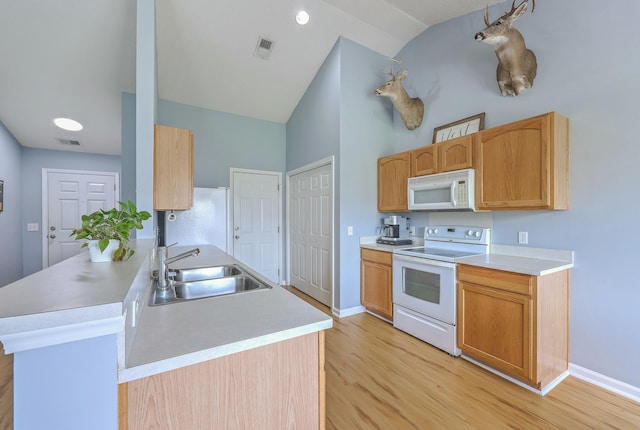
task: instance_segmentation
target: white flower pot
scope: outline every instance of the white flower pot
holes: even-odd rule
[[[109,244],[105,250],[102,253],[98,245],[99,240],[91,240],[88,242],[88,246],[91,262],[109,262],[113,260],[113,255],[118,248],[120,244],[120,240],[110,240]]]

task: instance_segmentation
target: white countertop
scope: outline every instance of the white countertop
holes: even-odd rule
[[[457,263],[513,272],[538,276],[542,276],[555,272],[572,268],[574,265],[574,255],[573,251],[501,245],[491,245],[491,253],[484,255],[465,257],[458,259]]]
[[[574,251],[493,244],[489,254],[458,258],[457,263],[513,272],[538,276],[544,275],[574,267]],[[398,246],[379,244],[375,243],[375,238],[361,238],[360,247],[388,252],[392,252],[397,249],[421,246],[421,244]]]
[[[6,286],[0,289],[0,339],[7,354],[109,334],[117,334],[119,383],[268,344],[330,328],[333,322],[332,318],[279,286],[270,289],[229,296],[215,297],[153,307],[148,306],[151,281],[149,274],[148,255],[152,245],[150,240],[141,240],[133,243],[136,254],[125,262],[91,263],[87,251]],[[172,268],[240,263],[214,246],[202,246],[200,255],[170,264]],[[170,257],[187,249],[171,247]]]
[[[134,342],[126,360],[126,367],[119,370],[119,382],[124,382],[280,341],[330,328],[333,323],[332,318],[279,286],[269,283],[274,288],[240,294],[207,298],[157,306],[148,306],[149,296],[145,296]],[[188,268],[225,264],[238,264],[237,260],[213,246],[204,246],[197,257],[184,259],[172,264],[172,268]],[[171,248],[171,255],[176,255],[188,248]],[[241,264],[240,265],[254,275],[258,275]]]

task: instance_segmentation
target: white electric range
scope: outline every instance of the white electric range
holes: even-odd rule
[[[394,326],[455,356],[461,355],[456,343],[456,261],[463,257],[488,253],[490,245],[490,229],[470,226],[426,226],[424,236],[424,246],[393,250],[393,284]]]

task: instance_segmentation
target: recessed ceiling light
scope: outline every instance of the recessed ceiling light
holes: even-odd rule
[[[309,14],[306,11],[302,10],[296,14],[296,22],[301,25],[304,25],[308,23],[310,18]]]
[[[62,129],[69,131],[79,131],[83,129],[83,125],[78,122],[74,120],[67,118],[55,118],[54,121],[55,125]]]

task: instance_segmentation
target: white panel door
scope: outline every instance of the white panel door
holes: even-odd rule
[[[46,171],[47,191],[47,209],[45,226],[47,235],[46,257],[44,267],[50,266],[79,253],[82,241],[77,241],[70,235],[73,230],[81,226],[81,216],[101,209],[110,209],[116,206],[116,192],[117,174],[110,173]]]
[[[333,226],[333,176],[331,163],[291,176],[289,180],[290,234],[290,281],[293,286],[328,306],[332,306],[333,274],[333,259],[332,248]]]
[[[281,203],[280,190],[281,174],[276,172],[232,171],[233,219],[233,256],[277,284],[280,283],[280,209]]]

